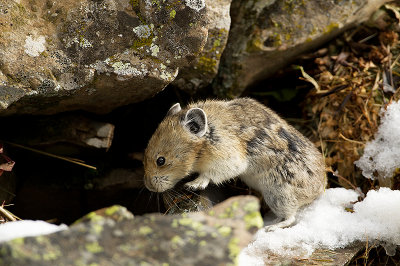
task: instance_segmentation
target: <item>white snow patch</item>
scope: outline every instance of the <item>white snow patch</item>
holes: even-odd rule
[[[8,222],[0,225],[0,243],[2,242],[9,241],[13,239],[25,237],[30,237],[44,235],[49,234],[68,229],[68,227],[64,224],[58,226],[58,225],[51,224],[44,221],[22,220],[23,221]]]
[[[367,143],[365,147],[363,156],[359,160],[355,162],[356,166],[360,168],[364,176],[368,178],[374,179],[374,172],[376,171],[380,177],[392,177],[396,168],[400,168],[400,101],[394,102],[388,106],[386,112],[381,112],[383,114],[379,128],[374,140]]]
[[[251,243],[239,254],[239,265],[243,266],[250,265],[263,265],[269,251],[284,256],[309,257],[316,248],[334,250],[345,247],[357,240],[373,242],[378,241],[384,245],[388,254],[393,254],[395,247],[400,245],[400,191],[382,188],[377,191],[369,191],[365,199],[361,202],[355,203],[353,207],[354,213],[346,211],[344,207],[351,207],[351,202],[357,201],[358,194],[353,190],[347,190],[343,188],[333,188],[327,190],[320,198],[297,214],[297,224],[291,227],[270,232],[260,229],[255,236],[255,240]]]
[[[188,6],[188,7],[197,11],[199,11],[205,7],[206,6],[205,1],[206,0],[185,0],[186,6]]]
[[[46,49],[45,45],[46,41],[44,36],[40,36],[34,39],[33,40],[32,36],[27,36],[25,42],[24,48],[25,48],[24,52],[30,56],[35,57],[36,57],[40,55]]]

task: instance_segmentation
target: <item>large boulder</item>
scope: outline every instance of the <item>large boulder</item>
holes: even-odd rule
[[[365,20],[381,5],[388,0],[321,1],[317,0],[258,1],[230,0],[213,1],[209,0],[161,1],[137,0],[75,0],[55,1],[21,0],[16,1],[0,0],[0,115],[7,115],[15,113],[44,114],[80,109],[101,113],[109,112],[116,107],[141,101],[154,95],[170,83],[192,94],[212,83],[216,95],[223,97],[237,97],[247,87],[270,76],[302,53],[316,47],[352,26]]]
[[[176,77],[179,68],[189,64],[202,49],[207,39],[207,10],[204,0],[176,1],[116,0],[75,0],[55,1],[21,0],[16,1],[0,0],[0,114],[25,113],[54,113],[68,110],[79,109],[102,113],[107,112],[118,106],[140,101],[150,97],[160,91]]]
[[[207,11],[207,15],[209,19],[208,32],[208,36],[206,44],[201,52],[189,66],[181,68],[177,77],[172,84],[190,94],[192,94],[205,87],[209,86],[218,73],[221,56],[226,46],[229,34],[231,24],[230,11],[231,0],[221,0],[217,1],[213,0],[206,0]]]
[[[352,1],[316,0],[290,0],[280,1],[272,0],[254,1],[232,0],[231,11],[232,24],[229,34],[228,43],[221,59],[218,76],[214,84],[214,92],[221,97],[234,97],[240,95],[246,87],[270,76],[275,72],[292,61],[297,56],[308,50],[315,48],[352,26],[365,20],[387,0],[356,0]]]
[[[67,230],[50,235],[13,240],[0,245],[0,265],[129,265],[226,265],[235,264],[240,250],[250,242],[253,234],[263,223],[259,210],[259,200],[252,196],[239,196],[228,200],[215,207],[211,211],[176,215],[170,215],[152,214],[134,217],[122,207],[116,206],[94,212],[89,214],[73,225]]]

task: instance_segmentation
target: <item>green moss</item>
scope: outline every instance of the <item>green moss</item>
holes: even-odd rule
[[[255,201],[252,201],[248,203],[244,206],[244,210],[247,212],[251,212],[258,211],[259,209],[259,203]]]
[[[226,226],[222,226],[218,228],[218,232],[219,232],[221,236],[226,237],[227,237],[231,234],[232,230],[230,227]]]
[[[339,28],[339,24],[337,23],[332,23],[330,24],[326,27],[325,28],[323,32],[326,34],[332,32],[332,31],[337,29]]]
[[[208,234],[207,233],[203,231],[199,231],[198,233],[197,231],[197,236],[200,237],[204,237]]]
[[[246,229],[249,229],[253,227],[260,228],[263,226],[263,220],[260,213],[257,211],[249,213],[248,214],[244,216],[244,220],[246,225]]]
[[[215,48],[221,46],[221,40],[219,39],[215,39],[217,40],[214,40],[213,44],[213,48]]]
[[[110,207],[105,210],[105,214],[108,216],[112,216],[113,215],[119,210],[120,210],[121,207],[116,205],[115,205],[111,207]]]
[[[86,250],[92,253],[99,253],[103,251],[103,247],[100,246],[98,242],[90,242],[92,243],[87,243],[85,246]]]
[[[122,244],[118,246],[117,249],[118,250],[120,250],[126,253],[132,252],[132,249],[135,249],[131,246],[133,245],[127,244]]]
[[[10,241],[12,244],[13,245],[23,245],[24,243],[24,238],[18,238],[14,239]]]
[[[11,257],[17,259],[22,259],[28,256],[32,260],[39,261],[42,259],[41,256],[36,253],[30,253],[27,251],[26,250],[24,244],[24,239],[22,238],[19,238],[9,241],[9,245],[11,246]],[[3,251],[2,253],[8,253]]]
[[[135,40],[131,48],[136,49],[138,49],[144,46],[151,46],[154,37],[154,33],[152,32],[149,37],[145,38],[140,38]]]
[[[199,242],[199,246],[201,247],[205,247],[207,244],[208,243],[204,240],[202,240]]]
[[[105,218],[101,216],[96,214],[95,212],[92,212],[88,214],[74,222],[73,224],[77,224],[81,222],[86,220],[90,220],[92,222],[96,222],[101,220]]]
[[[229,258],[234,261],[234,264],[237,265],[238,265],[238,256],[240,252],[239,243],[239,239],[235,237],[232,237],[228,244],[229,254]]]
[[[17,27],[24,26],[26,23],[26,10],[24,6],[20,4],[14,4],[16,5],[12,8],[10,13],[12,22],[13,23],[13,27]]]
[[[174,19],[176,15],[176,11],[175,10],[171,10],[173,11],[170,11],[170,18],[173,19]]]
[[[174,228],[177,228],[179,225],[177,218],[176,220],[175,218],[172,222],[171,226]]]
[[[283,7],[284,9],[285,10],[291,13],[295,12],[299,12],[302,11],[298,8],[302,6],[304,7],[305,5],[305,1],[303,0],[286,0]]]
[[[153,229],[148,226],[141,226],[139,229],[139,233],[142,235],[147,235],[153,232]]]
[[[219,215],[219,218],[232,218],[234,217],[237,210],[239,206],[239,202],[237,201],[233,201],[235,202],[232,202],[231,206],[225,209],[224,212]]]
[[[187,230],[186,232],[185,230],[185,235],[191,237],[192,237],[196,236],[196,232],[191,230]]]
[[[58,249],[54,249],[54,245],[51,250],[48,249],[43,252],[45,252],[42,256],[43,260],[46,261],[57,260],[55,259],[60,258],[62,254],[60,250]]]
[[[129,0],[129,3],[132,7],[133,8],[137,7],[139,4],[139,0]]]
[[[191,225],[192,228],[197,231],[201,231],[203,228],[203,224],[197,221],[193,221]]]
[[[201,72],[206,73],[214,73],[217,63],[216,59],[207,57],[205,56],[200,56],[198,60],[197,67]]]
[[[100,235],[103,230],[103,226],[99,224],[93,224],[91,227],[91,231],[98,235]]]
[[[38,242],[37,243],[41,244],[45,244],[44,245],[49,243],[48,237],[47,239],[45,236],[38,236],[34,239]]]
[[[173,247],[177,248],[179,246],[183,246],[184,244],[184,243],[183,239],[179,236],[175,236],[171,239],[171,243]]]
[[[187,218],[183,216],[183,218],[180,218],[178,221],[179,224],[183,226],[188,226],[192,224],[193,222],[194,221],[190,218]]]

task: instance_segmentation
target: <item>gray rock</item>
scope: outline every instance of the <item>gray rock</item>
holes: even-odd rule
[[[134,218],[124,207],[114,206],[91,213],[78,221],[67,230],[50,235],[23,239],[17,239],[0,245],[0,265],[7,265],[160,265],[231,265],[235,263],[240,250],[250,242],[252,235],[263,223],[259,210],[259,202],[254,196],[242,196],[229,199],[208,212],[204,212],[176,215],[151,214]]]
[[[388,0],[368,0],[340,1],[328,0],[324,1],[316,0],[292,0],[278,1],[274,0],[252,1],[233,0],[231,7],[232,24],[227,45],[221,60],[218,76],[214,84],[214,92],[221,97],[234,97],[240,95],[246,87],[270,76],[276,71],[289,63],[297,56],[308,50],[315,48],[357,23],[367,20],[371,14]]]
[[[172,84],[176,86],[190,94],[194,93],[198,90],[210,85],[218,72],[221,57],[227,42],[231,23],[230,12],[230,5],[232,0],[221,0],[217,1],[213,0],[206,0],[207,10],[207,15],[209,19],[208,34],[207,42],[201,52],[189,66],[181,68],[177,77]]]
[[[180,1],[112,0],[19,1],[0,0],[0,114],[5,115],[16,113],[54,113],[69,110],[82,109],[101,113],[108,112],[116,107],[146,99],[160,91],[176,77],[179,68],[189,64],[202,49],[207,39],[207,9],[203,0]]]

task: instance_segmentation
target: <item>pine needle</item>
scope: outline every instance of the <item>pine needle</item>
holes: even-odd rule
[[[6,141],[3,141],[3,142],[16,147],[34,152],[40,154],[54,158],[62,160],[75,164],[86,167],[90,169],[96,170],[98,169],[94,166],[89,165],[82,162],[81,160],[77,159],[69,158],[57,155],[56,155],[46,152],[32,148],[28,147],[18,144]]]

